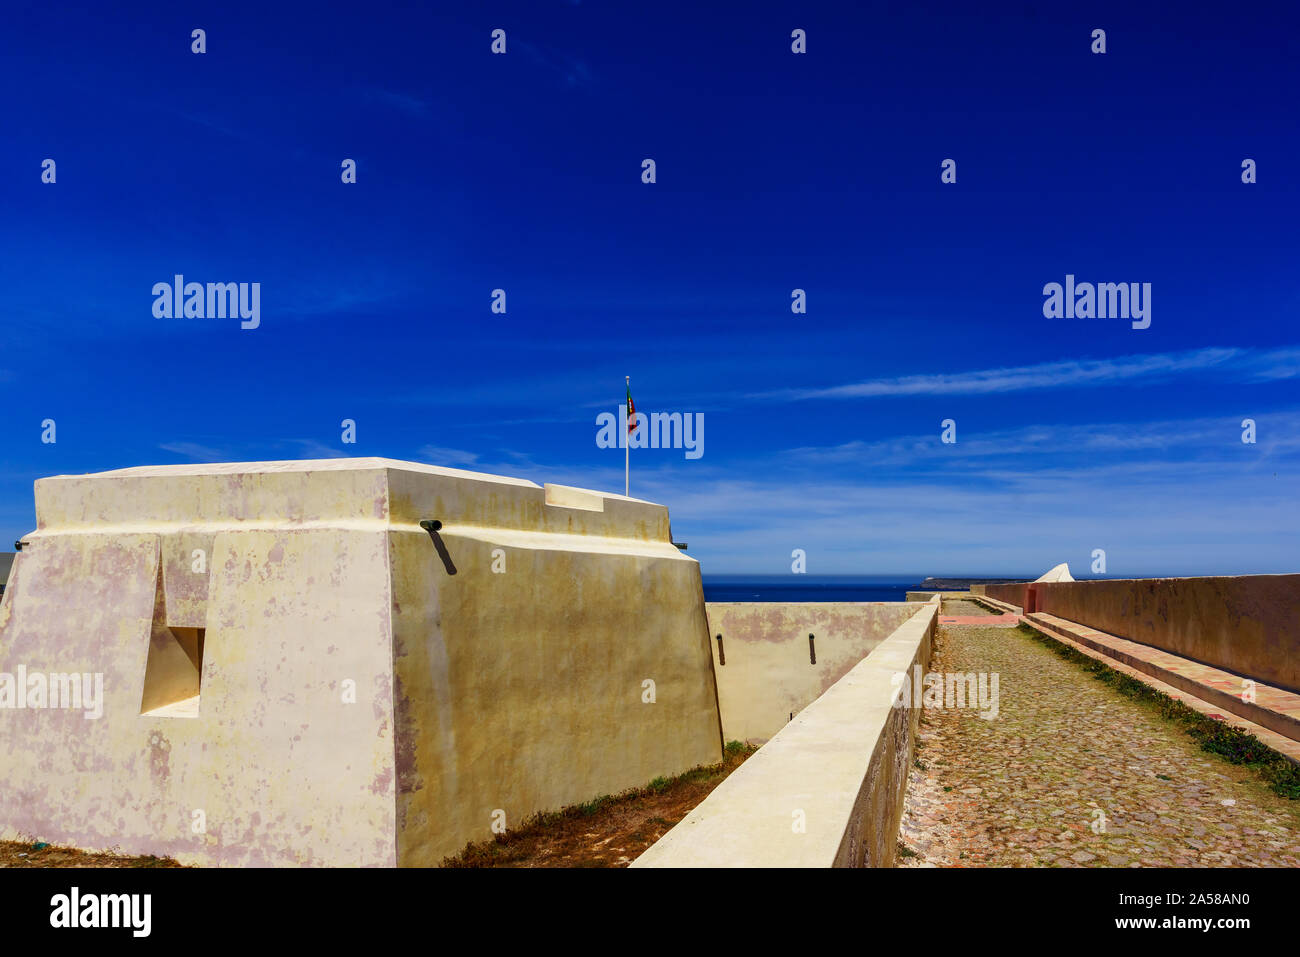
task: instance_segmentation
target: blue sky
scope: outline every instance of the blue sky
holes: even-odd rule
[[[596,447],[596,414],[617,409],[628,374],[639,410],[704,413],[706,454],[634,449],[631,494],[663,503],[706,573],[784,573],[801,547],[809,574],[1021,574],[1067,560],[1079,575],[1101,547],[1111,576],[1299,571],[1300,332],[1295,35],[1300,15],[1283,7],[1142,12],[1129,4],[1013,4],[1003,14],[935,5],[621,3],[537,1],[438,5],[134,4],[131,9],[9,3],[0,40],[5,147],[0,153],[3,430],[0,529],[6,542],[33,528],[32,483],[37,477],[146,464],[381,455],[621,492],[623,452]],[[151,287],[179,272],[194,281],[261,282],[261,326],[243,331],[235,319],[155,319]],[[1044,319],[1042,287],[1073,273],[1079,281],[1152,283],[1151,328],[1118,320]],[[490,54],[492,29],[506,30],[507,54]],[[190,53],[192,29],[207,30],[207,53]],[[792,29],[807,30],[808,53],[791,53]],[[791,313],[792,289],[807,290],[808,313]],[[1090,53],[1092,29],[1106,29],[1107,53]],[[943,159],[957,160],[957,183],[939,182]],[[357,183],[340,183],[342,159],[357,161]],[[1258,183],[1241,183],[1242,159],[1257,161]],[[956,420],[957,443],[940,443],[941,420]],[[341,443],[342,419],[357,421],[357,444]],[[490,313],[494,288],[506,289],[507,314]],[[43,159],[56,159],[57,183],[41,183]],[[1257,421],[1257,443],[1240,441],[1245,417]],[[41,443],[42,420],[56,421],[57,443]],[[640,182],[645,157],[657,161],[655,184]]]

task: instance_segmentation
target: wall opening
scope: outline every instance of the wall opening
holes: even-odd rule
[[[140,714],[161,717],[198,717],[205,629],[181,627],[155,626],[151,639],[147,662]]]

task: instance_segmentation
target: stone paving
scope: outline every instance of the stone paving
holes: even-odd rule
[[[941,616],[971,616],[975,617],[988,616],[992,614],[987,608],[973,601],[959,599],[943,601],[941,605]]]
[[[1300,804],[1273,793],[1253,772],[1201,751],[1195,741],[1148,707],[1120,695],[1034,640],[1027,629],[965,625],[940,627],[930,671],[999,673],[997,718],[985,721],[976,709],[926,709],[921,716],[916,763],[911,771],[899,841],[916,856],[899,856],[899,866],[1281,866],[1300,867]]]
[[[1050,614],[1041,613],[1030,616],[1026,623],[1053,636],[1063,636],[1074,643],[1131,666],[1136,666],[1151,677],[1171,681],[1208,702],[1215,702],[1245,718],[1251,711],[1256,720],[1266,719],[1269,726],[1295,740],[1300,739],[1300,695],[1259,681],[1249,681],[1241,676],[1140,643],[1114,636]],[[1249,700],[1254,708],[1242,708],[1242,693],[1247,686],[1254,692]],[[1300,749],[1288,752],[1300,755]]]

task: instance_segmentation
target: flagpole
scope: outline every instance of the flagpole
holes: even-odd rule
[[[625,496],[630,497],[630,436],[631,420],[629,417],[628,428],[624,429],[623,437],[625,446]],[[630,394],[630,376],[625,376],[629,396]],[[628,416],[632,414],[629,407]]]

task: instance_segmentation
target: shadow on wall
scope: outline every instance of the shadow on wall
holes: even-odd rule
[[[4,552],[0,554],[0,596],[4,593],[16,553],[8,552]]]

